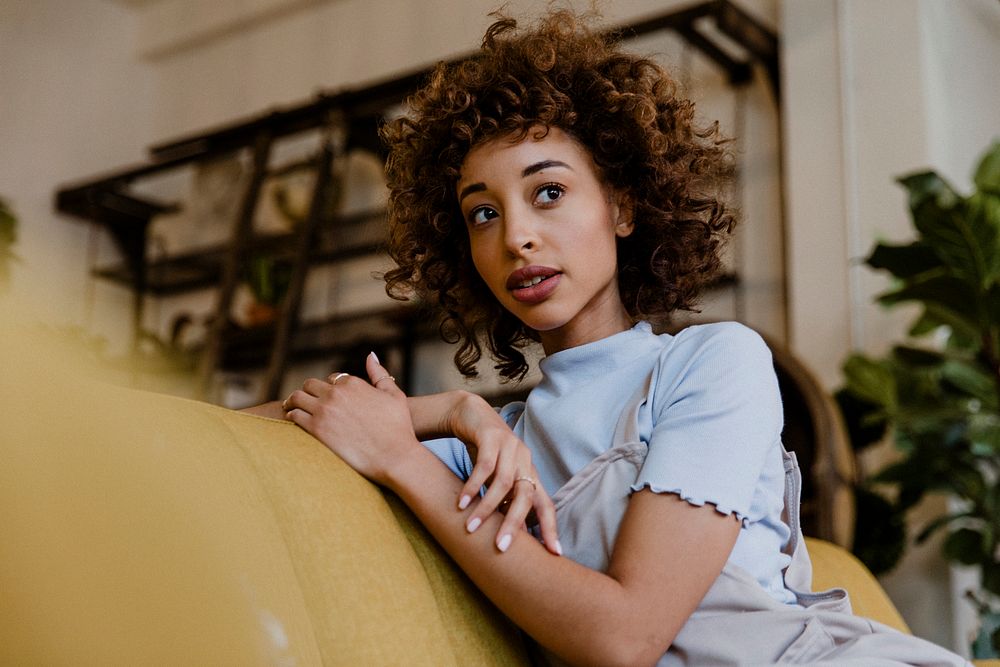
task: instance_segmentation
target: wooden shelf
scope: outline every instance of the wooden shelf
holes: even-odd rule
[[[352,351],[363,345],[379,347],[398,346],[417,337],[429,337],[435,330],[432,325],[435,319],[427,316],[427,311],[419,307],[400,304],[374,310],[340,315],[315,321],[305,322],[299,326],[289,356],[289,362],[299,362],[326,359]],[[244,371],[260,368],[266,365],[275,339],[275,326],[244,328],[230,325],[223,336],[224,344],[220,359],[221,368],[228,371]]]
[[[166,259],[148,261],[146,267],[145,293],[157,296],[167,296],[217,286],[222,276],[222,269],[230,245],[218,244],[191,252],[173,255]],[[385,224],[385,211],[377,210],[332,219],[322,226],[317,243],[309,258],[313,264],[332,263],[376,253],[384,248]],[[248,244],[248,251],[253,254],[262,254],[270,257],[293,259],[295,237],[293,233],[256,235]],[[138,284],[128,265],[123,263],[95,270],[93,275],[132,287]]]

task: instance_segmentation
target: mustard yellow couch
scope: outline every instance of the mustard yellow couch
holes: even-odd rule
[[[202,403],[105,385],[68,370],[64,360],[24,341],[0,338],[0,405],[4,415],[0,441],[0,664],[88,665],[137,664],[332,665],[526,665],[529,659],[517,632],[460,573],[401,504],[356,474],[315,440],[289,423],[237,413]],[[817,586],[846,585],[858,612],[905,629],[902,619],[869,573],[850,555],[829,543],[811,543]]]

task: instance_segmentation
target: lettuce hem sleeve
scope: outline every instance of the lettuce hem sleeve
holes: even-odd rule
[[[692,506],[701,507],[707,504],[712,506],[716,512],[725,516],[734,515],[740,522],[742,527],[748,527],[749,519],[746,514],[724,503],[695,496],[679,487],[672,487],[662,486],[649,481],[643,481],[630,485],[630,492],[635,493],[647,488],[654,493],[661,494],[674,494]]]

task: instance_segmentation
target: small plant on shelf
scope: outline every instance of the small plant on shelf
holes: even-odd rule
[[[5,288],[10,278],[10,265],[19,259],[12,249],[17,239],[17,220],[12,210],[4,199],[0,197],[0,289]]]

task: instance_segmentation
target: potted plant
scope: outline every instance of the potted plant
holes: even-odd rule
[[[17,220],[4,198],[0,198],[0,289],[7,285],[10,273],[10,265],[18,259],[12,250],[16,237]]]
[[[979,568],[984,593],[974,593],[981,616],[1000,610],[1000,418],[1000,145],[998,141],[986,152],[974,173],[974,192],[964,197],[934,171],[915,173],[898,179],[909,194],[909,205],[918,238],[907,245],[877,244],[866,263],[873,268],[886,271],[894,277],[894,285],[877,300],[886,307],[908,302],[923,306],[908,335],[931,340],[931,345],[899,344],[883,358],[854,354],[844,364],[846,404],[862,407],[854,430],[867,427],[876,438],[882,426],[890,427],[899,458],[870,479],[895,491],[886,520],[902,525],[901,517],[928,493],[945,493],[955,499],[948,511],[921,528],[917,542],[944,530],[943,553],[948,560]],[[1000,632],[992,632],[993,650],[1000,648]]]
[[[253,297],[253,301],[248,304],[245,318],[247,326],[262,326],[272,323],[277,317],[279,306],[289,287],[293,266],[289,260],[263,254],[259,254],[250,258],[245,269],[245,282]]]

